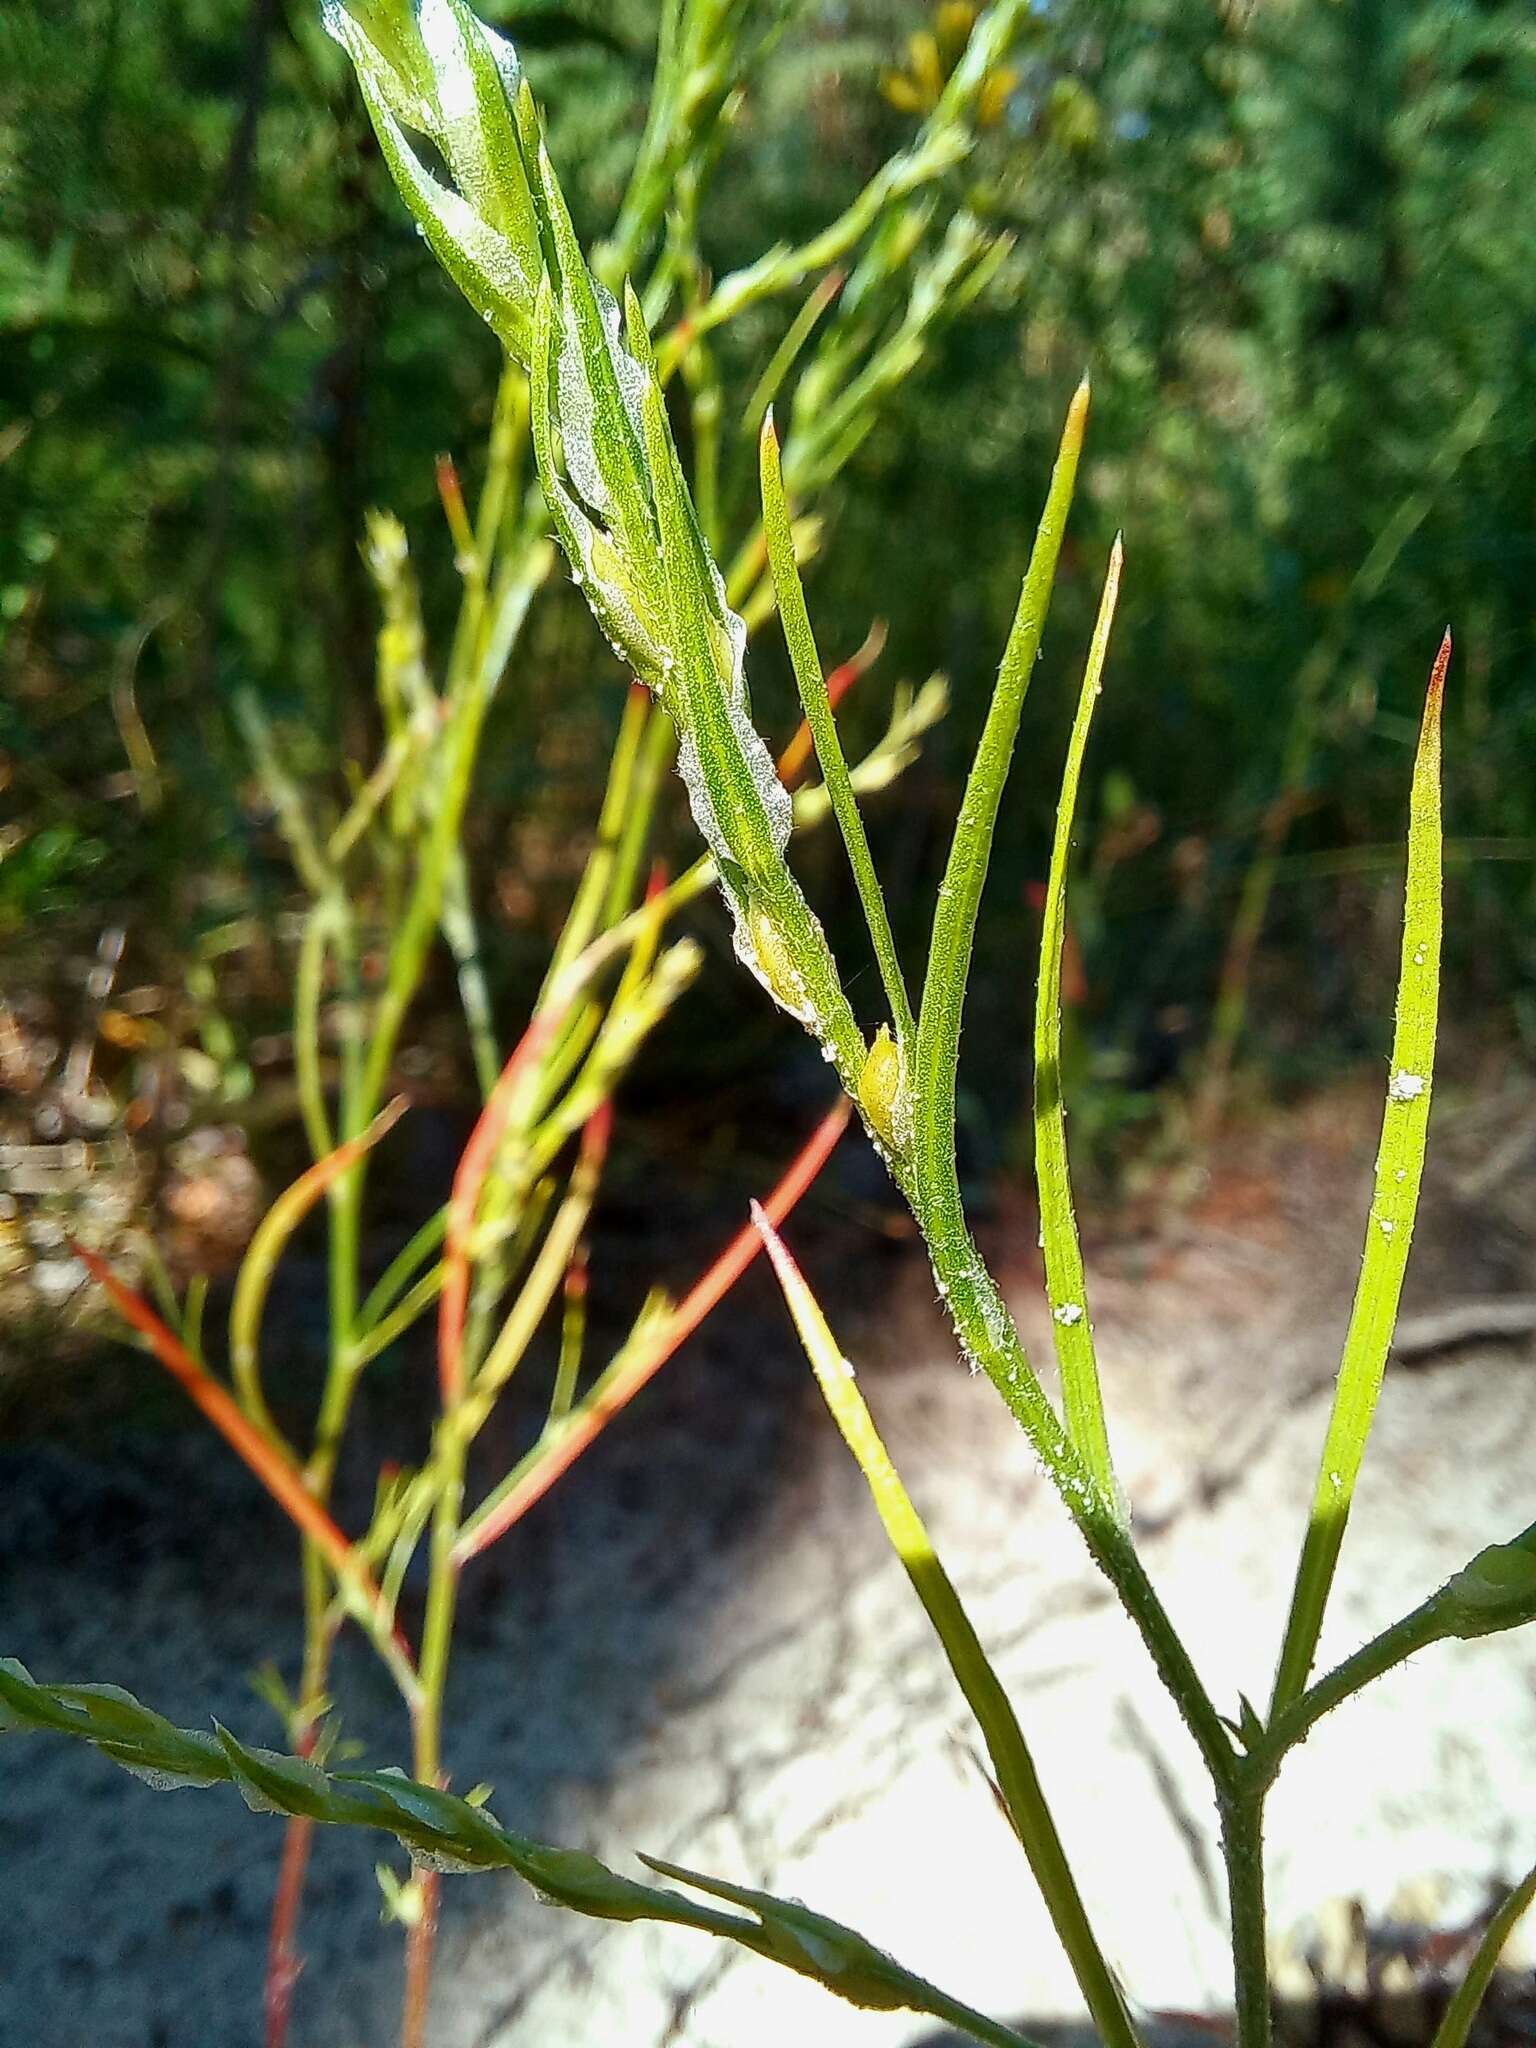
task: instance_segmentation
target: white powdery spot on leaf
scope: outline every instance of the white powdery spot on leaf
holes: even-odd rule
[[[534,290],[517,251],[508,239],[483,219],[460,193],[447,186],[424,167],[405,136],[405,132],[376,94],[372,94],[365,73],[358,71],[379,118],[385,152],[408,201],[416,211],[430,215],[455,253],[478,273],[477,290],[489,292],[524,309],[531,310]],[[461,289],[468,291],[464,278],[452,271]],[[418,218],[417,225],[426,236],[425,224]]]
[[[777,775],[772,755],[752,725],[740,699],[728,701],[728,714],[740,757],[764,806],[773,854],[782,855],[788,843],[793,823],[792,799]],[[694,821],[715,859],[747,866],[753,849],[732,846],[717,812],[705,777],[694,731],[686,730],[680,740],[678,761]]]
[[[480,118],[474,90],[474,79],[460,24],[447,0],[420,0],[416,21],[436,85],[441,127],[438,138],[445,143],[445,155],[456,156],[459,143],[466,142],[477,151],[480,145]]]
[[[741,961],[781,1007],[801,1023],[815,1023],[815,1013],[802,980],[787,960],[779,960],[771,974],[762,959],[742,904],[728,885],[721,888],[732,914],[734,950]],[[679,744],[678,765],[695,823],[717,864],[740,864],[718,817],[703,771],[694,732],[685,730]],[[775,815],[770,812],[770,825],[774,830],[779,852],[789,833],[778,839]],[[746,733],[766,755],[762,741],[747,725]]]
[[[567,298],[562,305],[556,367],[556,408],[566,468],[579,495],[592,510],[608,521],[612,515],[612,499],[601,474],[595,443],[595,407],[573,307]]]
[[[717,863],[733,858],[715,811],[705,779],[694,733],[684,729],[679,742],[678,768],[686,789],[690,810],[697,828]]]
[[[711,558],[709,562],[709,579],[718,621],[725,634],[728,649],[729,675],[726,688],[733,701],[739,699],[745,709],[745,653],[747,634],[745,620],[728,605],[724,580],[718,567]]]
[[[779,777],[773,755],[751,722],[743,694],[731,701],[729,715],[746,766],[765,811],[774,851],[781,856],[788,845],[793,825],[792,798]]]
[[[647,386],[646,372],[630,353],[622,339],[622,314],[618,301],[606,285],[594,277],[592,283],[613,368],[627,416],[638,442],[644,446],[643,400]]]
[[[480,31],[490,49],[500,75],[510,105],[515,103],[523,76],[521,64],[512,41],[505,35],[488,24],[481,22]]]
[[[977,1268],[983,1284],[980,1290],[980,1304],[983,1321],[989,1341],[995,1352],[1005,1353],[1014,1334],[1005,1306],[984,1268]]]
[[[390,108],[419,132],[432,135],[436,128],[436,109],[408,87],[391,66],[385,66],[364,32],[351,18],[341,0],[322,0],[321,17],[324,29],[346,52],[353,63],[365,88],[386,95]]]
[[[567,293],[562,301],[556,371],[557,411],[567,467],[579,494],[596,513],[611,521],[613,510],[612,497],[600,471],[595,440],[596,403],[573,302]],[[594,278],[590,282],[596,300],[607,355],[626,415],[637,441],[643,441],[641,403],[646,387],[645,373],[621,342],[621,311],[612,293]]]
[[[1402,1069],[1392,1075],[1389,1085],[1389,1097],[1393,1102],[1404,1103],[1417,1099],[1424,1094],[1427,1084],[1423,1076]]]
[[[279,1815],[284,1811],[252,1780],[243,1774],[238,1774],[235,1781],[238,1789],[248,1808],[254,1813],[265,1815]]]
[[[1056,1322],[1064,1326],[1073,1326],[1082,1319],[1084,1311],[1081,1305],[1075,1302],[1065,1302],[1055,1307],[1054,1316]]]

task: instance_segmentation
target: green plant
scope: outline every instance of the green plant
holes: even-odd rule
[[[301,1536],[306,1627],[297,1685],[262,1678],[295,1757],[332,1754],[339,1723],[330,1683],[336,1634],[347,1619],[359,1625],[394,1680],[409,1718],[415,1777],[444,1783],[444,1705],[460,1579],[469,1562],[506,1533],[681,1343],[761,1247],[747,1226],[679,1304],[653,1291],[627,1340],[600,1372],[586,1369],[586,1228],[604,1170],[616,1088],[699,965],[692,939],[663,943],[668,924],[717,874],[707,855],[672,882],[644,871],[674,730],[642,686],[627,693],[595,833],[527,1028],[504,1059],[466,854],[469,810],[488,722],[510,670],[529,659],[528,620],[555,562],[548,517],[570,542],[578,514],[551,481],[541,494],[526,473],[549,433],[545,386],[529,380],[532,301],[516,282],[545,234],[554,257],[587,276],[565,211],[534,218],[510,117],[496,130],[456,96],[467,81],[491,107],[503,90],[491,43],[461,8],[361,10],[377,44],[339,10],[330,26],[357,53],[386,155],[425,197],[423,222],[450,256],[438,218],[466,200],[433,192],[395,125],[395,101],[429,128],[466,192],[487,210],[475,244],[483,255],[503,227],[525,237],[518,262],[486,274],[482,296],[507,350],[477,505],[470,511],[453,460],[440,457],[436,481],[463,593],[445,657],[435,663],[404,527],[383,512],[369,517],[363,554],[381,615],[374,682],[379,753],[334,777],[305,772],[253,693],[238,707],[250,751],[305,898],[294,970],[293,1036],[297,1102],[313,1162],[260,1222],[233,1287],[226,1388],[204,1358],[201,1285],[179,1303],[150,1251],[161,1313],[124,1288],[88,1247],[81,1254],[119,1309],[293,1521]],[[721,447],[755,446],[755,427],[845,279],[829,265],[854,258],[849,315],[829,323],[804,369],[822,398],[796,448],[808,500],[830,484],[922,351],[922,337],[982,285],[1000,247],[967,218],[913,198],[965,155],[970,89],[952,92],[913,148],[881,170],[856,206],[802,249],[776,249],[745,273],[710,288],[692,239],[696,205],[759,38],[746,9],[693,0],[667,15],[644,145],[602,262],[617,274],[649,264],[648,300],[679,309],[667,360],[688,395],[696,494],[717,537],[728,529],[717,486]],[[423,992],[440,941],[449,953],[482,1110],[446,1204],[375,1274],[365,1242],[370,1156],[405,1106],[389,1096],[406,1023]],[[381,1474],[369,1526],[352,1541],[332,1518],[335,1478],[364,1374],[435,1309],[439,1412],[419,1467]],[[327,1211],[328,1350],[319,1397],[303,1438],[280,1418],[263,1382],[263,1323],[274,1272],[295,1232],[322,1203]],[[558,1312],[560,1338],[545,1418],[524,1454],[475,1506],[466,1501],[471,1450],[545,1324]],[[706,337],[818,272],[804,310],[754,374],[740,434],[722,430],[725,391]],[[266,1996],[267,2048],[280,2048],[287,2029],[311,1823],[292,1820],[273,1915]],[[422,2041],[435,1940],[436,1878],[404,1884],[381,1870],[388,1908],[408,1929],[403,2042]],[[867,790],[899,773],[945,702],[939,680],[897,697],[887,729],[856,772]],[[771,1199],[780,1211],[796,1200],[835,1144],[848,1114],[842,1104],[819,1125]],[[744,609],[761,623],[771,608],[761,538],[749,512],[735,575]],[[427,1589],[419,1646],[407,1642],[398,1617],[408,1566],[425,1546]],[[827,790],[802,790],[794,822],[811,827],[829,811]],[[811,752],[798,734],[785,758],[785,782],[795,783]],[[1004,8],[978,40],[995,50],[1012,15]],[[817,527],[805,517],[796,537],[809,550]]]
[[[820,1044],[914,1214],[963,1353],[996,1385],[1132,1622],[1206,1763],[1220,1816],[1231,1909],[1235,2000],[1240,2048],[1265,2048],[1269,2035],[1262,1846],[1263,1804],[1285,1757],[1326,1711],[1419,1649],[1536,1620],[1536,1530],[1483,1552],[1441,1590],[1329,1675],[1312,1680],[1316,1645],[1375,1408],[1413,1229],[1428,1128],[1440,971],[1440,724],[1450,636],[1433,667],[1414,766],[1397,1024],[1364,1262],[1269,1710],[1219,1713],[1145,1573],[1115,1473],[1068,1172],[1060,1078],[1060,984],[1070,846],[1089,723],[1102,684],[1122,564],[1113,548],[1062,782],[1046,901],[1036,1022],[1036,1116],[1047,1282],[1065,1398],[1057,1415],[970,1233],[956,1168],[955,1103],[961,1024],[992,842],[1073,496],[1090,401],[1086,382],[1074,397],[938,895],[920,1002],[913,1006],[836,727],[801,585],[796,501],[859,428],[850,396],[883,359],[880,349],[782,450],[769,402],[758,408],[762,523],[727,577],[717,568],[709,461],[691,489],[675,441],[665,387],[718,306],[801,281],[805,253],[783,252],[708,293],[696,268],[674,253],[657,301],[691,278],[702,296],[673,334],[653,343],[647,309],[609,250],[622,306],[582,254],[517,58],[456,0],[356,3],[331,15],[354,60],[387,158],[425,236],[528,377],[531,445],[550,519],[598,623],[676,730],[682,779],[710,860],[688,882],[718,881],[744,964]],[[734,1912],[618,1876],[590,1857],[528,1841],[442,1788],[438,1718],[458,1567],[489,1518],[462,1520],[463,1440],[526,1342],[528,1314],[549,1302],[575,1247],[612,1075],[558,1064],[598,968],[624,957],[618,990],[582,1045],[598,1061],[617,1017],[661,1011],[669,989],[656,941],[677,884],[601,927],[582,928],[583,890],[530,1031],[494,1086],[444,1220],[436,1269],[443,1421],[430,1463],[381,1506],[374,1530],[356,1547],[329,1533],[316,1492],[287,1470],[323,1616],[354,1615],[396,1665],[390,1589],[397,1549],[432,1523],[433,1583],[420,1664],[400,1669],[417,1728],[416,1779],[341,1770],[174,1728],[114,1688],[37,1686],[14,1662],[0,1668],[0,1701],[15,1723],[75,1734],[161,1785],[235,1781],[255,1807],[394,1833],[426,1869],[512,1867],[554,1901],[602,1918],[662,1920],[733,1940],[864,2007],[913,2007],[996,2043],[1020,2038],[886,1958],[852,1930],[802,1905],[664,1863],[651,1868]],[[1129,2048],[1137,2033],[1083,1910],[1020,1725],[894,1471],[822,1315],[766,1216],[758,1220],[822,1388],[982,1730],[1007,1810],[1104,2041]],[[872,1039],[853,1013],[834,952],[786,859],[794,808],[749,708],[744,665],[749,613],[766,613],[770,588],[865,917],[887,1009]],[[584,1142],[546,1236],[498,1333],[474,1342],[474,1271],[499,1299],[498,1225],[528,1199],[535,1162],[581,1129]],[[361,1057],[360,1123],[315,1165],[259,1250],[265,1260],[304,1202],[345,1188],[374,1139],[388,1055]],[[935,106],[927,150],[993,67],[1012,10],[984,15]],[[235,1357],[245,1427],[272,1444],[249,1363]],[[962,223],[941,242],[932,270],[954,286],[953,262],[978,230]],[[457,183],[444,186],[409,143],[408,128],[428,133]],[[923,294],[915,288],[891,342],[908,359]],[[820,262],[870,226],[861,213],[822,238]],[[708,370],[684,378],[697,443]],[[1442,2048],[1464,2038],[1470,1995],[1448,2014]],[[925,161],[920,149],[886,184],[899,192]],[[694,13],[676,7],[666,17],[677,49]],[[480,1203],[490,1161],[499,1154],[500,1194]],[[554,1062],[565,1092],[540,1088]]]

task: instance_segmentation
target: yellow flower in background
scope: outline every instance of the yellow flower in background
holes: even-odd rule
[[[932,112],[964,52],[976,20],[977,8],[968,0],[941,0],[929,28],[913,32],[908,38],[905,67],[885,72],[881,81],[882,94],[900,111],[921,116]],[[998,121],[1017,82],[1017,73],[1001,65],[988,73],[977,98],[975,118],[979,126],[991,126]]]

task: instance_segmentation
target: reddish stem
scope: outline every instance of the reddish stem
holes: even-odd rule
[[[304,1965],[295,1938],[315,1822],[305,1816],[291,1816],[287,1823],[270,1924],[267,1965],[263,1996],[265,2048],[285,2048],[294,1991]],[[302,1732],[294,1748],[299,1757],[309,1757],[315,1745],[315,1730],[311,1726]]]
[[[122,1318],[146,1337],[155,1356],[294,1522],[316,1545],[340,1579],[351,1578],[380,1618],[386,1618],[381,1594],[347,1538],[299,1472],[256,1427],[221,1383],[192,1355],[142,1296],[125,1285],[98,1255],[76,1244],[71,1248],[106,1293]]]
[[[659,1370],[718,1303],[764,1247],[755,1224],[748,1223],[735,1237],[601,1398],[579,1410],[560,1439],[501,1504],[497,1511],[455,1547],[455,1561],[461,1565],[501,1538],[578,1459],[607,1424]],[[761,1207],[773,1223],[782,1222],[817,1176],[845,1129],[851,1105],[843,1098],[828,1113]]]
[[[422,1870],[418,1875],[420,1914],[408,1930],[406,1944],[406,1977],[401,2030],[401,2048],[425,2048],[432,1973],[439,1919],[441,1879],[438,1872]]]

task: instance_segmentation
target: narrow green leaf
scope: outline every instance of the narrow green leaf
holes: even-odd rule
[[[856,1382],[853,1367],[841,1351],[812,1292],[789,1251],[757,1203],[751,1208],[823,1397],[866,1482],[888,1536],[937,1635],[952,1672],[980,1727],[1005,1806],[1106,2048],[1135,2048],[1138,2038],[1123,1999],[1094,1936],[1018,1719],[968,1616],[895,1469]]]
[[[749,433],[758,429],[826,309],[841,289],[844,281],[843,272],[827,271],[807,295],[754,388],[743,414],[743,426]]]
[[[435,138],[438,119],[435,82],[418,27],[413,0],[321,0],[322,23],[329,34],[344,48],[360,70],[364,65],[391,112],[403,123]]]
[[[610,539],[593,523],[565,485],[556,437],[557,313],[553,287],[547,277],[541,279],[535,303],[530,374],[531,426],[536,465],[549,517],[594,615],[613,648],[642,682],[659,694],[667,680],[663,646],[664,626],[659,607],[648,608],[619,558]]]
[[[755,1917],[744,1919],[619,1875],[585,1852],[540,1843],[501,1826],[480,1806],[392,1771],[330,1772],[311,1762],[242,1744],[223,1727],[214,1736],[178,1729],[116,1687],[44,1687],[15,1659],[0,1658],[0,1731],[45,1730],[83,1739],[158,1789],[233,1781],[256,1810],[304,1816],[323,1824],[378,1828],[398,1838],[424,1867],[456,1871],[511,1868],[548,1901],[588,1916],[619,1922],[651,1921],[710,1933],[808,1977],[855,2004],[886,2009],[908,2007],[960,2026],[996,2048],[1032,2048],[1018,2036],[910,1973],[855,1932],[804,1907],[656,1862],[653,1867],[694,1887],[745,1906]]]
[[[560,318],[556,367],[556,405],[568,473],[591,509],[614,527],[614,537],[634,578],[652,582],[657,534],[645,484],[639,415],[645,374],[620,343],[621,310],[611,294],[591,277],[549,155],[541,142],[535,170],[555,253],[555,280]]]
[[[324,1771],[307,1759],[260,1749],[246,1749],[216,1721],[214,1729],[228,1760],[230,1776],[253,1813],[287,1813],[318,1820],[327,1818],[329,1785]]]
[[[365,1339],[394,1307],[401,1296],[416,1278],[423,1263],[440,1249],[446,1233],[447,1206],[443,1203],[412,1236],[386,1269],[367,1297],[356,1319],[354,1334],[356,1340]]]
[[[1035,1016],[1034,1067],[1035,1162],[1047,1291],[1062,1382],[1064,1415],[1068,1436],[1105,1495],[1120,1508],[1122,1523],[1127,1520],[1113,1473],[1080,1240],[1076,1222],[1069,1168],[1061,1074],[1061,975],[1066,926],[1066,890],[1077,799],[1091,721],[1100,691],[1122,568],[1122,544],[1115,537],[1063,773],[1044,912]]]
[[[1510,1893],[1491,1920],[1480,1941],[1464,1977],[1450,2001],[1432,2041],[1431,2048],[1464,2048],[1473,2022],[1487,1992],[1502,1953],[1516,1927],[1536,1897],[1536,1867],[1532,1869]]]
[[[915,1025],[883,894],[874,865],[842,747],[808,613],[796,558],[790,509],[783,485],[777,436],[771,410],[765,416],[760,436],[760,476],[764,533],[781,619],[801,699],[827,790],[855,878],[896,1031],[897,1051],[905,1058],[914,1038]],[[900,1133],[907,1122],[899,1089],[891,1125]]]
[[[1359,1278],[1277,1674],[1270,1718],[1299,1698],[1307,1683],[1392,1340],[1417,1209],[1426,1146],[1438,1015],[1442,912],[1441,711],[1452,640],[1447,630],[1431,672],[1412,779],[1403,934],[1395,1029],[1373,1197]]]
[[[423,236],[439,263],[517,362],[526,363],[529,350],[529,320],[535,286],[511,240],[480,218],[462,196],[446,186],[424,167],[363,69],[357,74],[385,163]]]
[[[910,1972],[854,1930],[796,1901],[699,1873],[680,1865],[642,1855],[641,1860],[657,1873],[757,1914],[765,1937],[760,1951],[865,2010],[917,2010],[953,2021],[977,2039],[1004,2048],[1017,2048],[1021,2036],[948,1998],[935,1987]]]
[[[1085,379],[1070,406],[1046,502],[989,711],[967,783],[938,900],[918,1025],[914,1085],[919,1176],[927,1189],[945,1191],[939,1228],[965,1227],[954,1180],[954,1111],[961,1022],[976,924],[994,831],[1023,703],[1040,646],[1083,441],[1090,393]]]
[[[511,41],[480,21],[461,0],[423,0],[417,13],[421,40],[435,78],[439,122],[435,135],[462,194],[482,217],[510,241],[530,279],[537,277],[540,267],[536,214],[513,112],[523,73]]]
[[[478,21],[460,0],[424,0],[413,17],[389,7],[324,0],[323,23],[352,61],[386,164],[432,252],[517,361],[526,364],[534,289],[542,268],[532,202],[512,109],[521,74],[512,46]],[[448,187],[424,166],[404,132],[409,127],[429,136],[442,152],[460,189]]]
[[[725,873],[727,862],[741,870],[746,882],[771,891],[783,872],[783,854],[791,824],[790,805],[766,749],[747,716],[740,676],[740,636],[723,625],[721,600],[710,587],[709,565],[666,419],[662,392],[653,378],[642,401],[647,453],[657,514],[665,576],[669,650],[673,657],[666,695],[680,729],[680,762],[698,826]],[[746,885],[732,892],[744,915],[749,911]]]
[[[623,285],[622,303],[626,346],[648,381],[655,377],[655,361],[652,341],[641,303],[630,281],[626,279]]]
[[[910,1079],[913,1121],[910,1197],[922,1224],[936,1276],[963,1346],[989,1376],[1048,1464],[1080,1520],[1114,1518],[1113,1504],[1103,1498],[1074,1455],[1069,1472],[1059,1453],[1070,1449],[995,1285],[971,1240],[959,1183],[955,1141],[955,1112],[960,1033],[977,917],[998,813],[1024,697],[1039,647],[1081,451],[1090,393],[1085,379],[1071,403],[1013,626],[964,795],[936,907]]]

